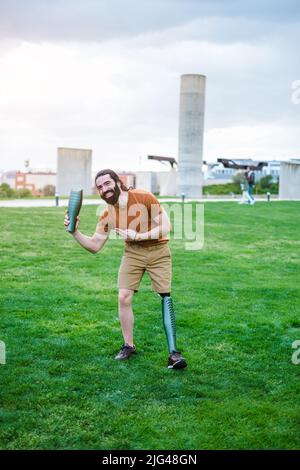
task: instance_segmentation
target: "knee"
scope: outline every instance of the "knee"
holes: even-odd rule
[[[159,293],[159,295],[162,297],[160,298],[169,297],[172,295],[169,293]]]
[[[130,292],[123,291],[119,291],[118,299],[119,301],[119,305],[122,307],[129,307],[131,304],[132,297],[132,293]]]

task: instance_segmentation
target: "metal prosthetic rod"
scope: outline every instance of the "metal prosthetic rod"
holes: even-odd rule
[[[170,354],[173,351],[177,351],[176,346],[176,336],[175,319],[175,315],[174,311],[172,298],[169,296],[163,296],[162,299],[162,307],[163,323],[167,339]]]
[[[76,191],[72,190],[70,194],[69,202],[68,207],[68,214],[70,222],[67,228],[67,232],[74,233],[76,224],[76,219],[80,211],[82,204],[83,194],[83,190]]]

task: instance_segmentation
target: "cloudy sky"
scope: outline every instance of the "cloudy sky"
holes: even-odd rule
[[[241,1],[227,0],[25,0],[0,0],[0,169],[23,169],[24,161],[29,158],[31,167],[56,169],[56,147],[93,148],[93,168],[112,167],[119,170],[161,168],[145,160],[151,154],[177,157],[180,75],[188,72],[207,75],[204,158],[211,161],[221,157],[242,157],[286,159],[300,156],[300,98],[300,68],[300,4],[298,0],[248,0]]]

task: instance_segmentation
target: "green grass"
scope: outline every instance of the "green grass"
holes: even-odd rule
[[[239,183],[232,182],[230,183],[220,184],[216,184],[203,186],[203,195],[230,195],[234,194],[240,196],[241,196],[242,191]],[[265,187],[261,187],[260,182],[259,182],[254,186],[253,195],[264,195],[269,192],[274,195],[278,195],[279,189],[279,183],[272,183]]]
[[[300,202],[258,203],[252,207],[220,202],[205,204],[205,244],[203,250],[196,252],[184,251],[183,241],[170,241],[173,257],[173,296],[177,322],[178,345],[190,364],[185,371],[173,371],[166,369],[167,349],[161,320],[160,299],[151,292],[149,280],[144,278],[140,292],[134,298],[136,343],[139,353],[127,362],[119,363],[112,359],[122,343],[117,311],[117,273],[123,248],[122,241],[110,240],[99,254],[93,255],[83,250],[61,227],[65,208],[0,209],[2,278],[1,287],[1,321],[0,340],[6,341],[7,365],[0,365],[0,448],[6,449],[299,449],[299,379],[300,365],[292,365],[292,342],[300,338],[299,306],[300,302]],[[81,216],[81,228],[84,233],[92,234],[96,221],[96,207],[84,205]]]

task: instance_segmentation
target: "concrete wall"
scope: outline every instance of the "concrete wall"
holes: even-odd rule
[[[202,75],[187,74],[181,76],[180,103],[179,132],[179,136],[177,194],[180,195],[184,192],[187,197],[200,197],[202,194],[203,175],[202,177],[202,163],[204,122],[205,90],[206,77]]]
[[[171,168],[169,171],[159,172],[156,173],[157,177],[157,181],[158,191],[160,196],[174,196],[176,195],[177,185],[177,172],[175,168]]]
[[[42,189],[47,185],[51,185],[55,186],[56,184],[56,174],[41,174],[27,173],[26,176],[26,184],[30,184],[34,185],[37,190]]]
[[[300,161],[298,162],[281,162],[280,172],[279,195],[279,199],[294,200],[300,200]]]
[[[69,195],[71,190],[76,190],[83,189],[84,195],[92,195],[92,150],[86,149],[58,148],[57,157],[57,178],[56,191],[62,196]]]
[[[154,193],[158,193],[162,196],[176,196],[176,190],[177,172],[174,168],[169,171],[159,172],[152,172],[148,171],[142,172],[138,171],[135,173],[136,177],[136,182],[135,187],[139,189],[143,189],[150,192]]]
[[[135,171],[136,179],[136,187],[137,189],[141,189],[154,193],[158,192],[157,191],[157,180],[156,173],[147,171],[137,171],[136,173]]]

